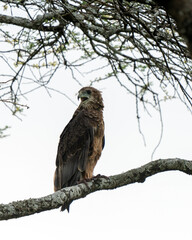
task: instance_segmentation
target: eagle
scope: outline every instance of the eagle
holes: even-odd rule
[[[100,91],[92,87],[84,87],[78,91],[78,100],[81,99],[81,101],[78,107],[74,113],[71,119],[64,129],[60,137],[56,159],[56,168],[54,176],[54,191],[57,191],[63,188],[75,185],[81,182],[85,182],[93,177],[93,172],[99,158],[104,147],[105,141],[104,131],[103,108],[104,108],[102,96]],[[61,211],[67,209],[69,213],[69,207],[72,201],[66,203],[61,207]]]

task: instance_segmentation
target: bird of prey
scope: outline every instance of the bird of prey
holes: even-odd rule
[[[54,190],[56,191],[66,187],[75,185],[82,181],[85,181],[93,177],[93,172],[97,162],[99,159],[105,142],[104,133],[103,108],[104,108],[102,96],[100,91],[92,87],[83,87],[78,93],[78,100],[80,97],[81,101],[80,104],[73,115],[72,119],[69,122],[64,129],[60,137],[60,142],[59,142],[56,160],[56,168],[54,176]],[[72,201],[66,203],[62,206],[61,211],[67,209],[69,213],[69,206]]]

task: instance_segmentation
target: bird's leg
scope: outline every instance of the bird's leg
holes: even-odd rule
[[[88,189],[90,189],[88,185],[88,181],[89,182],[93,180],[97,180],[101,178],[103,178],[107,180],[110,178],[104,175],[99,174],[95,176],[94,176],[91,178],[83,178],[76,183],[79,184],[84,183]]]
[[[90,189],[87,183],[88,182],[92,180],[90,179],[86,179],[84,178],[80,180],[76,183],[79,184],[84,183],[88,189]]]

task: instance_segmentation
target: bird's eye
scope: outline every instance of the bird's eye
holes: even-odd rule
[[[87,90],[87,92],[86,90],[87,94],[91,94],[91,90]]]

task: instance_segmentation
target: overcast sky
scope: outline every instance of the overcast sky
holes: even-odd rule
[[[0,222],[0,235],[5,239],[33,240],[38,239],[91,239],[96,240],[100,239],[163,240],[191,239],[192,191],[192,177],[179,172],[165,172],[149,178],[143,183],[134,184],[111,191],[101,191],[90,195],[83,199],[75,201],[71,205],[69,214],[58,209],[14,220]],[[28,101],[29,109],[24,111],[21,121],[11,115],[9,111],[1,106],[1,118],[0,127],[7,125],[12,126],[8,131],[10,136],[0,140],[0,175],[1,203],[7,203],[12,201],[44,196],[53,192],[53,176],[55,168],[55,160],[60,133],[71,118],[77,106],[63,96],[53,92],[51,99],[45,90],[41,89],[28,95]],[[111,175],[121,173],[151,161],[151,155],[159,140],[161,129],[158,112],[151,110],[152,118],[141,110],[141,125],[147,143],[145,147],[141,135],[139,134],[135,111],[135,99],[130,95],[114,81],[106,81],[93,85],[102,91],[105,107],[104,111],[106,142],[104,150],[95,170],[95,174]],[[191,115],[178,100],[162,103],[163,123],[164,125],[162,142],[154,155],[153,159],[176,157],[192,160],[191,143],[192,128]],[[76,94],[81,87],[68,76],[63,69],[54,78],[52,86],[67,94],[78,105]],[[88,81],[84,81],[83,86],[87,85]]]

